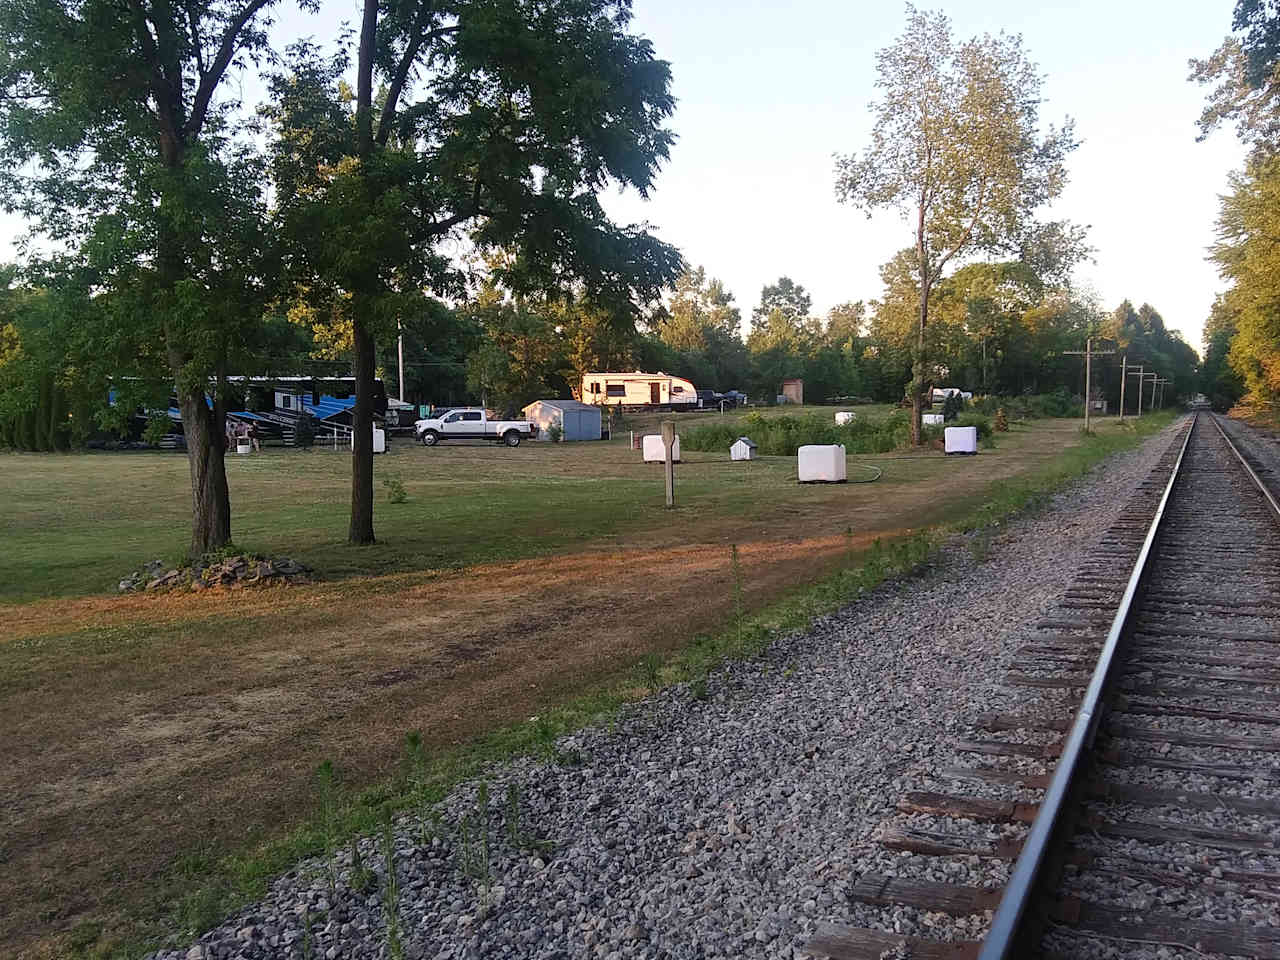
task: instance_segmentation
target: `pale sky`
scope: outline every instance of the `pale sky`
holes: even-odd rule
[[[870,124],[868,104],[875,96],[875,52],[895,40],[905,21],[904,5],[798,0],[785,4],[740,0],[634,0],[635,29],[651,38],[658,56],[671,62],[678,105],[671,124],[679,139],[649,201],[615,193],[606,204],[620,221],[647,220],[693,264],[724,280],[747,317],[763,286],[785,274],[808,288],[818,313],[839,302],[879,296],[879,265],[912,240],[909,226],[890,213],[871,219],[835,202],[832,154],[864,149]],[[943,5],[958,39],[1000,29],[1023,34],[1027,53],[1046,76],[1042,121],[1073,117],[1082,146],[1067,159],[1071,183],[1049,215],[1088,224],[1097,262],[1078,270],[1077,282],[1094,289],[1108,310],[1125,298],[1149,302],[1199,350],[1203,321],[1222,282],[1204,258],[1228,172],[1242,162],[1243,152],[1228,129],[1197,145],[1195,124],[1205,91],[1187,81],[1189,57],[1206,57],[1227,35],[1234,1],[1027,3],[1023,0],[967,0]],[[342,21],[357,21],[355,0],[328,0],[316,17],[282,6],[275,34],[285,41],[307,34],[326,41]],[[19,223],[0,220],[0,258],[9,259]]]

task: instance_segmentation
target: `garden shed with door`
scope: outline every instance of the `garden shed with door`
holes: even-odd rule
[[[602,434],[602,420],[600,407],[573,400],[547,399],[533,402],[523,408],[524,417],[538,427],[538,440],[549,440],[549,430],[554,426],[560,426],[563,441],[601,440]]]

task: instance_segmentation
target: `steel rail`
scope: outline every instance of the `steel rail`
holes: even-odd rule
[[[1049,785],[984,940],[977,960],[1011,960],[1018,945],[1017,939],[1022,920],[1035,892],[1041,870],[1063,810],[1066,806],[1076,772],[1093,740],[1101,717],[1102,695],[1155,541],[1159,531],[1199,415],[1195,414],[1184,440],[1106,638],[1104,645]]]
[[[1217,416],[1211,415],[1212,421],[1220,434],[1248,474],[1265,498],[1276,515],[1277,520],[1280,520],[1280,503],[1257,474],[1223,428]]]

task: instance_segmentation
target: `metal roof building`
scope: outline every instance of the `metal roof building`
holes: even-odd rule
[[[602,420],[600,407],[574,400],[547,399],[535,401],[522,409],[525,418],[537,425],[539,430],[538,439],[549,439],[548,429],[556,424],[562,429],[562,441],[600,440],[602,436]]]

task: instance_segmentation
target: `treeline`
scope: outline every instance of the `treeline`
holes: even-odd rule
[[[817,316],[806,288],[785,276],[764,288],[745,325],[732,295],[701,266],[681,273],[666,303],[653,303],[639,314],[599,306],[586,297],[509,296],[490,283],[456,306],[425,297],[402,314],[407,400],[438,405],[483,404],[510,414],[536,398],[572,396],[586,371],[643,369],[687,377],[700,389],[736,389],[769,403],[787,378],[804,379],[806,402],[902,401],[911,372],[918,296],[909,251],[903,251],[883,268],[884,291],[879,299],[843,303]],[[1108,338],[1131,359],[1171,379],[1165,398],[1190,395],[1199,387],[1198,357],[1152,306],[1125,302],[1110,312],[1039,276],[1024,262],[969,264],[938,285],[931,295],[930,353],[937,363],[938,383],[986,395],[1013,397],[1048,394],[1083,397],[1084,362],[1066,351],[1079,350],[1087,336]],[[52,291],[7,285],[0,294],[0,445],[32,450],[68,449],[98,430],[127,430],[129,414],[140,406],[167,407],[168,382],[113,378],[114,361],[108,353],[91,356],[75,347],[76,330],[94,327],[83,316],[100,308],[92,302],[69,303]],[[345,375],[350,372],[350,340],[313,316],[296,312],[266,317],[251,373]],[[1115,356],[1095,362],[1094,391],[1114,403],[1120,394],[1120,364]],[[378,347],[377,368],[391,396],[399,393],[396,341],[389,339]],[[1136,407],[1136,379],[1130,379],[1128,409]],[[110,390],[119,398],[115,408],[105,404]]]
[[[1233,173],[1220,203],[1216,242],[1210,255],[1228,286],[1216,299],[1205,324],[1202,390],[1219,410],[1240,404],[1253,414],[1280,423],[1280,250],[1275,239],[1280,233],[1280,8],[1263,0],[1237,0],[1231,26],[1234,32],[1208,59],[1192,62],[1192,79],[1211,88],[1200,122],[1202,139],[1223,124],[1230,124],[1250,150],[1244,169]]]

